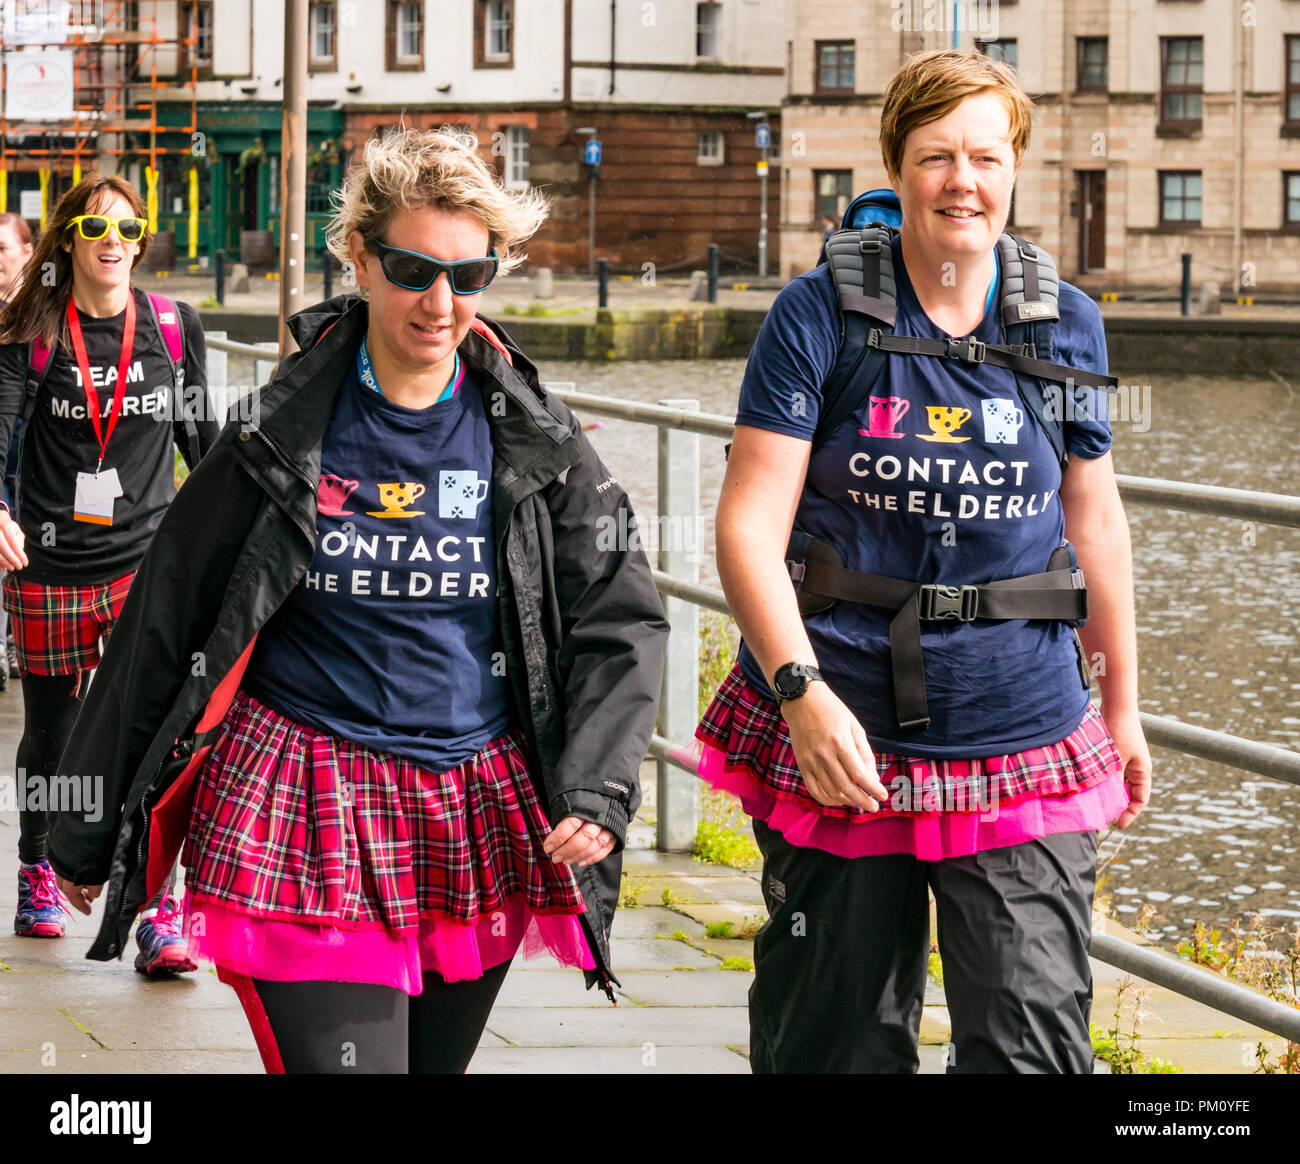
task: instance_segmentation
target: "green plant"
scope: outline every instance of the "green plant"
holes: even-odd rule
[[[739,635],[732,620],[717,612],[701,610],[700,614],[699,633],[699,706],[698,713],[702,717],[719,687],[732,667],[739,642]]]
[[[679,903],[679,900],[671,887],[665,887],[661,896],[662,904],[666,907],[671,907]]]
[[[746,915],[743,919],[740,929],[735,936],[740,939],[753,939],[765,923],[766,919],[759,915]]]
[[[222,306],[215,295],[208,295],[201,300],[199,306],[202,309],[214,309]]]
[[[500,314],[508,316],[515,316],[519,314],[517,307],[513,304],[506,304],[501,309]]]
[[[1112,1026],[1106,1030],[1091,1022],[1089,1028],[1094,1053],[1097,1057],[1110,1064],[1112,1074],[1179,1074],[1184,1070],[1161,1058],[1148,1056],[1141,1050],[1139,1028],[1141,1022],[1151,1016],[1144,1006],[1148,991],[1127,979],[1117,986]],[[1133,991],[1129,1030],[1125,1030],[1124,1011],[1129,991]]]
[[[740,868],[752,867],[761,863],[761,854],[751,837],[743,810],[735,797],[721,791],[705,790],[701,798],[701,819],[697,827],[694,855],[697,860]]]
[[[622,882],[622,889],[620,897],[620,904],[626,908],[636,908],[640,906],[640,898],[650,887],[646,885],[632,885],[627,875],[623,873]]]
[[[943,970],[941,958],[934,940],[932,938],[928,960],[928,973],[935,983],[942,986],[943,982]]]
[[[1273,926],[1260,914],[1251,917],[1248,927],[1243,929],[1239,919],[1233,920],[1226,939],[1220,930],[1208,930],[1200,921],[1195,925],[1191,939],[1178,944],[1177,953],[1196,963],[1244,983],[1264,993],[1273,1000],[1300,1009],[1300,925],[1293,931]],[[1300,1043],[1288,1042],[1278,1057],[1273,1058],[1268,1045],[1261,1042],[1256,1045],[1257,1070],[1262,1073],[1300,1074]]]
[[[744,957],[731,957],[722,960],[720,967],[722,970],[737,971],[754,971],[754,965],[751,959]]]
[[[729,920],[706,924],[706,937],[713,939],[721,939],[732,938],[733,923]]]

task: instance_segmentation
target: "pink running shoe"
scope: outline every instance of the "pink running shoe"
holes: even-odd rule
[[[156,913],[141,919],[137,927],[136,941],[140,951],[135,960],[135,970],[151,977],[196,971],[198,967],[197,962],[188,954],[188,942],[182,933],[181,924],[178,918],[180,907],[176,898],[169,894],[163,896]]]
[[[26,869],[20,866],[18,878],[18,903],[14,923],[14,932],[21,936],[60,938],[66,935],[65,915],[71,916],[72,908],[58,888],[54,872],[48,861],[43,861]]]

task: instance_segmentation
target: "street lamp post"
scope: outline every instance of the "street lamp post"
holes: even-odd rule
[[[589,138],[584,147],[584,161],[588,169],[589,187],[589,275],[594,275],[596,268],[596,213],[597,179],[601,163],[601,145],[596,127],[579,127],[574,132]]]
[[[768,270],[768,186],[769,166],[768,159],[771,142],[770,129],[766,111],[748,113],[747,118],[757,121],[756,132],[756,143],[760,152],[760,159],[757,165],[757,170],[760,181],[760,224],[758,244],[758,265],[760,278],[766,277]]]

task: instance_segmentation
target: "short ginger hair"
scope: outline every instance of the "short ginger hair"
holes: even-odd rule
[[[1033,102],[1020,85],[1010,67],[977,51],[950,50],[927,51],[913,56],[890,78],[885,90],[879,137],[883,161],[891,181],[897,179],[901,169],[905,141],[912,130],[944,117],[966,98],[991,90],[1001,98],[1009,113],[1010,139],[1017,168],[1029,143],[1032,120]]]

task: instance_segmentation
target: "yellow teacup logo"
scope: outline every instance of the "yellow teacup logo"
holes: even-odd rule
[[[930,435],[920,435],[920,439],[940,443],[959,443],[972,439],[967,436],[956,436],[952,434],[972,416],[971,410],[962,407],[926,406],[927,420],[932,431]]]
[[[368,511],[369,515],[384,518],[403,518],[423,515],[423,511],[410,510],[406,508],[420,498],[426,492],[426,486],[421,483],[404,482],[406,483],[378,483],[379,501],[385,508],[380,511]]]

